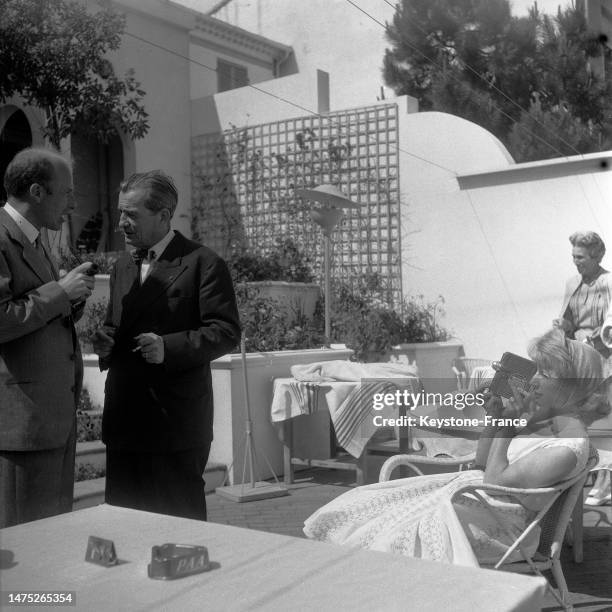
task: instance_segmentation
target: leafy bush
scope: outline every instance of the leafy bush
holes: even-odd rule
[[[300,314],[291,324],[283,310],[279,308],[274,300],[258,297],[255,291],[244,285],[236,285],[236,294],[241,323],[247,352],[259,352],[311,348],[319,348],[324,344],[323,328],[320,316],[315,313],[315,317],[310,320]],[[238,347],[235,352],[239,351]]]
[[[88,390],[85,388],[83,388],[78,402],[77,411],[83,411],[88,412],[96,409],[95,408],[91,400]]]
[[[90,463],[84,463],[75,465],[75,482],[77,482],[99,478],[105,476],[106,470],[104,466],[96,466]]]
[[[332,308],[331,331],[331,342],[343,343],[354,351],[354,360],[368,362],[385,360],[392,346],[400,343],[444,341],[450,337],[450,333],[440,325],[440,318],[444,315],[442,295],[435,302],[426,302],[423,295],[404,299],[400,309],[396,310],[389,305],[390,293],[379,274],[366,274],[361,277],[353,289],[347,284],[335,282]],[[299,318],[294,324],[288,324],[285,316],[273,301],[255,297],[245,286],[237,286],[237,298],[247,351],[268,351],[292,349],[320,348],[324,343],[324,301],[320,298],[313,319]]]
[[[336,284],[333,299],[331,329],[333,341],[342,342],[355,351],[354,356],[355,360],[368,362],[384,360],[392,346],[402,343],[443,341],[450,337],[450,333],[440,325],[439,318],[445,314],[442,308],[444,301],[441,295],[436,302],[426,302],[423,295],[404,298],[398,310],[389,306],[390,292],[379,274],[363,274],[352,291],[348,285]]]
[[[101,439],[101,432],[102,416],[100,412],[91,413],[86,411],[78,410],[77,413],[77,442],[87,442]]]
[[[97,265],[99,274],[110,274],[111,270],[121,253],[117,252],[95,253],[97,252],[81,252],[78,254],[72,251],[63,251],[60,256],[57,263],[59,269],[68,271],[85,262],[91,261]]]
[[[244,249],[229,258],[228,264],[235,283],[270,280],[277,281],[312,283],[315,278],[311,268],[310,261],[300,250],[290,238],[282,239],[278,238],[272,252],[266,254],[258,251],[249,251]]]
[[[106,315],[108,300],[105,298],[94,302],[88,301],[81,319],[77,323],[77,336],[81,344],[83,352],[90,353],[93,351],[92,342],[93,336],[97,330],[103,326]]]
[[[420,342],[428,342],[445,341],[451,338],[451,332],[440,325],[440,319],[445,313],[443,308],[444,300],[443,296],[439,295],[437,300],[432,302],[426,302],[424,295],[420,294],[403,300],[403,326],[400,335],[399,343]]]

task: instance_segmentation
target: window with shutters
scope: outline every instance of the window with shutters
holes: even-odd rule
[[[230,90],[248,85],[247,67],[227,62],[218,58],[217,66],[218,84],[218,91],[221,92]]]

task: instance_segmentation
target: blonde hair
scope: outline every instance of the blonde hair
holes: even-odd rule
[[[566,404],[574,401],[576,408],[576,415],[587,425],[608,415],[612,409],[609,399],[610,379],[603,379],[603,362],[601,356],[593,347],[575,340],[567,339],[562,330],[555,328],[529,343],[528,354],[536,363],[540,371],[548,371],[556,378],[561,379],[568,388],[568,398]]]
[[[557,328],[553,328],[540,337],[532,340],[528,347],[528,354],[531,359],[535,361],[540,371],[552,372],[555,378],[566,379],[574,379],[578,377],[574,363],[563,331]]]

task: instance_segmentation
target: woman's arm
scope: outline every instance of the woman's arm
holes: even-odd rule
[[[499,427],[489,447],[489,453],[487,458],[484,477],[483,481],[488,484],[519,488],[535,488],[549,486],[564,480],[576,465],[577,459],[575,453],[569,448],[561,446],[539,448],[510,464],[508,460],[508,449],[513,438],[518,434],[514,427]],[[513,381],[508,381],[513,393],[513,398],[509,400],[507,407],[502,411],[502,417],[514,418],[522,415],[533,414],[536,408],[533,396],[517,388]]]
[[[509,433],[500,430],[492,443],[483,481],[488,484],[519,488],[534,488],[550,486],[562,481],[567,477],[576,466],[577,458],[575,454],[570,448],[561,446],[556,447],[552,446],[538,449],[509,465],[507,457],[507,452],[511,439]]]

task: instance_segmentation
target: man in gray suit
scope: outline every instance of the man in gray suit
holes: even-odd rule
[[[82,378],[82,362],[73,320],[82,314],[84,302],[91,293],[95,280],[86,273],[91,263],[82,264],[60,279],[39,234],[42,227],[57,231],[73,207],[71,166],[60,154],[45,149],[25,149],[16,155],[7,168],[4,178],[7,202],[0,210],[0,527],[6,527],[72,510],[76,422],[76,401],[80,393]]]

